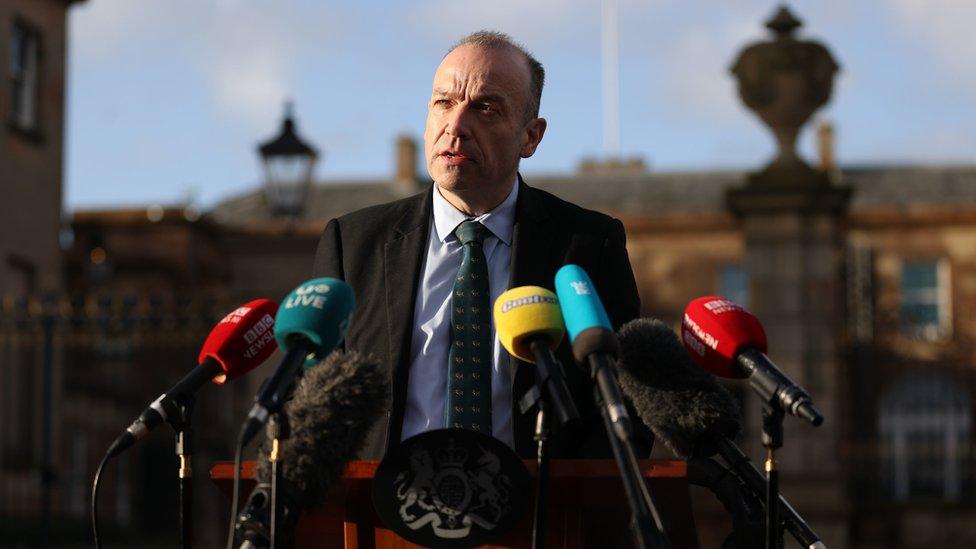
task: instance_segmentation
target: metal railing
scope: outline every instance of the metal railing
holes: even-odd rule
[[[109,444],[153,398],[185,374],[196,362],[196,355],[210,328],[233,306],[226,300],[203,294],[189,297],[113,293],[81,296],[46,296],[42,298],[0,297],[0,546],[15,545],[46,546],[52,542],[88,541],[88,531],[77,524],[63,530],[62,524],[87,523],[90,488],[95,466]],[[118,460],[107,479],[100,503],[100,513],[109,528],[131,528],[147,538],[152,537],[153,527],[164,528],[166,524],[150,524],[151,490],[159,490],[159,478],[170,475],[167,462],[174,459],[171,441],[162,435]],[[205,433],[200,455],[228,456],[231,441]],[[217,432],[228,427],[221,423],[236,414],[212,413],[214,409],[233,401],[233,396],[224,395],[207,404],[207,414]]]

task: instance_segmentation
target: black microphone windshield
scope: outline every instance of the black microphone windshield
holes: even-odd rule
[[[356,353],[336,350],[321,363],[307,370],[295,390],[292,400],[285,405],[291,436],[282,442],[282,475],[300,511],[318,507],[341,475],[347,462],[353,459],[365,444],[367,436],[376,422],[388,410],[390,395],[389,375],[376,359]],[[266,444],[259,454],[256,476],[259,482],[269,482],[271,471]]]
[[[712,376],[694,365],[673,330],[661,321],[654,319],[635,319],[622,326],[619,332],[620,354],[618,362],[618,379],[623,392],[630,400],[641,419],[666,446],[680,457],[709,457],[718,451],[712,440],[718,435],[733,439],[741,429],[738,405],[730,393],[716,382]]]

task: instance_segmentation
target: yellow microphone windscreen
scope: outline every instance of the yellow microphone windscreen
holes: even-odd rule
[[[543,336],[547,341],[551,349],[555,350],[563,338],[565,327],[557,296],[551,291],[538,286],[524,286],[511,289],[501,294],[495,302],[493,312],[496,330],[501,343],[510,354],[527,362],[536,362],[528,342],[534,336]]]

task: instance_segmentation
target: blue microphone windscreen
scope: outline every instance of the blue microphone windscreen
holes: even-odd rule
[[[354,300],[352,288],[342,280],[331,278],[316,278],[303,283],[293,290],[283,301],[277,312],[274,328],[275,337],[280,348],[287,350],[293,344],[297,337],[304,337],[312,344],[314,358],[322,359],[338,346],[345,336],[352,318],[354,306]]]
[[[580,266],[569,264],[559,269],[555,276],[555,288],[568,332],[572,342],[581,331],[591,328],[598,327],[613,331],[611,323],[593,284],[586,272]]]

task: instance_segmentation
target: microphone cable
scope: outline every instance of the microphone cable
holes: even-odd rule
[[[243,452],[245,443],[244,438],[246,430],[242,429],[239,435],[235,451],[234,462],[234,471],[232,492],[230,517],[226,549],[233,549],[238,511],[240,482],[241,480],[241,465]]]
[[[99,536],[99,527],[97,507],[98,497],[101,475],[104,467],[107,463],[111,456],[110,450],[104,456],[98,466],[94,477],[93,484],[91,502],[91,515],[93,536],[96,549],[101,549],[101,544]]]

